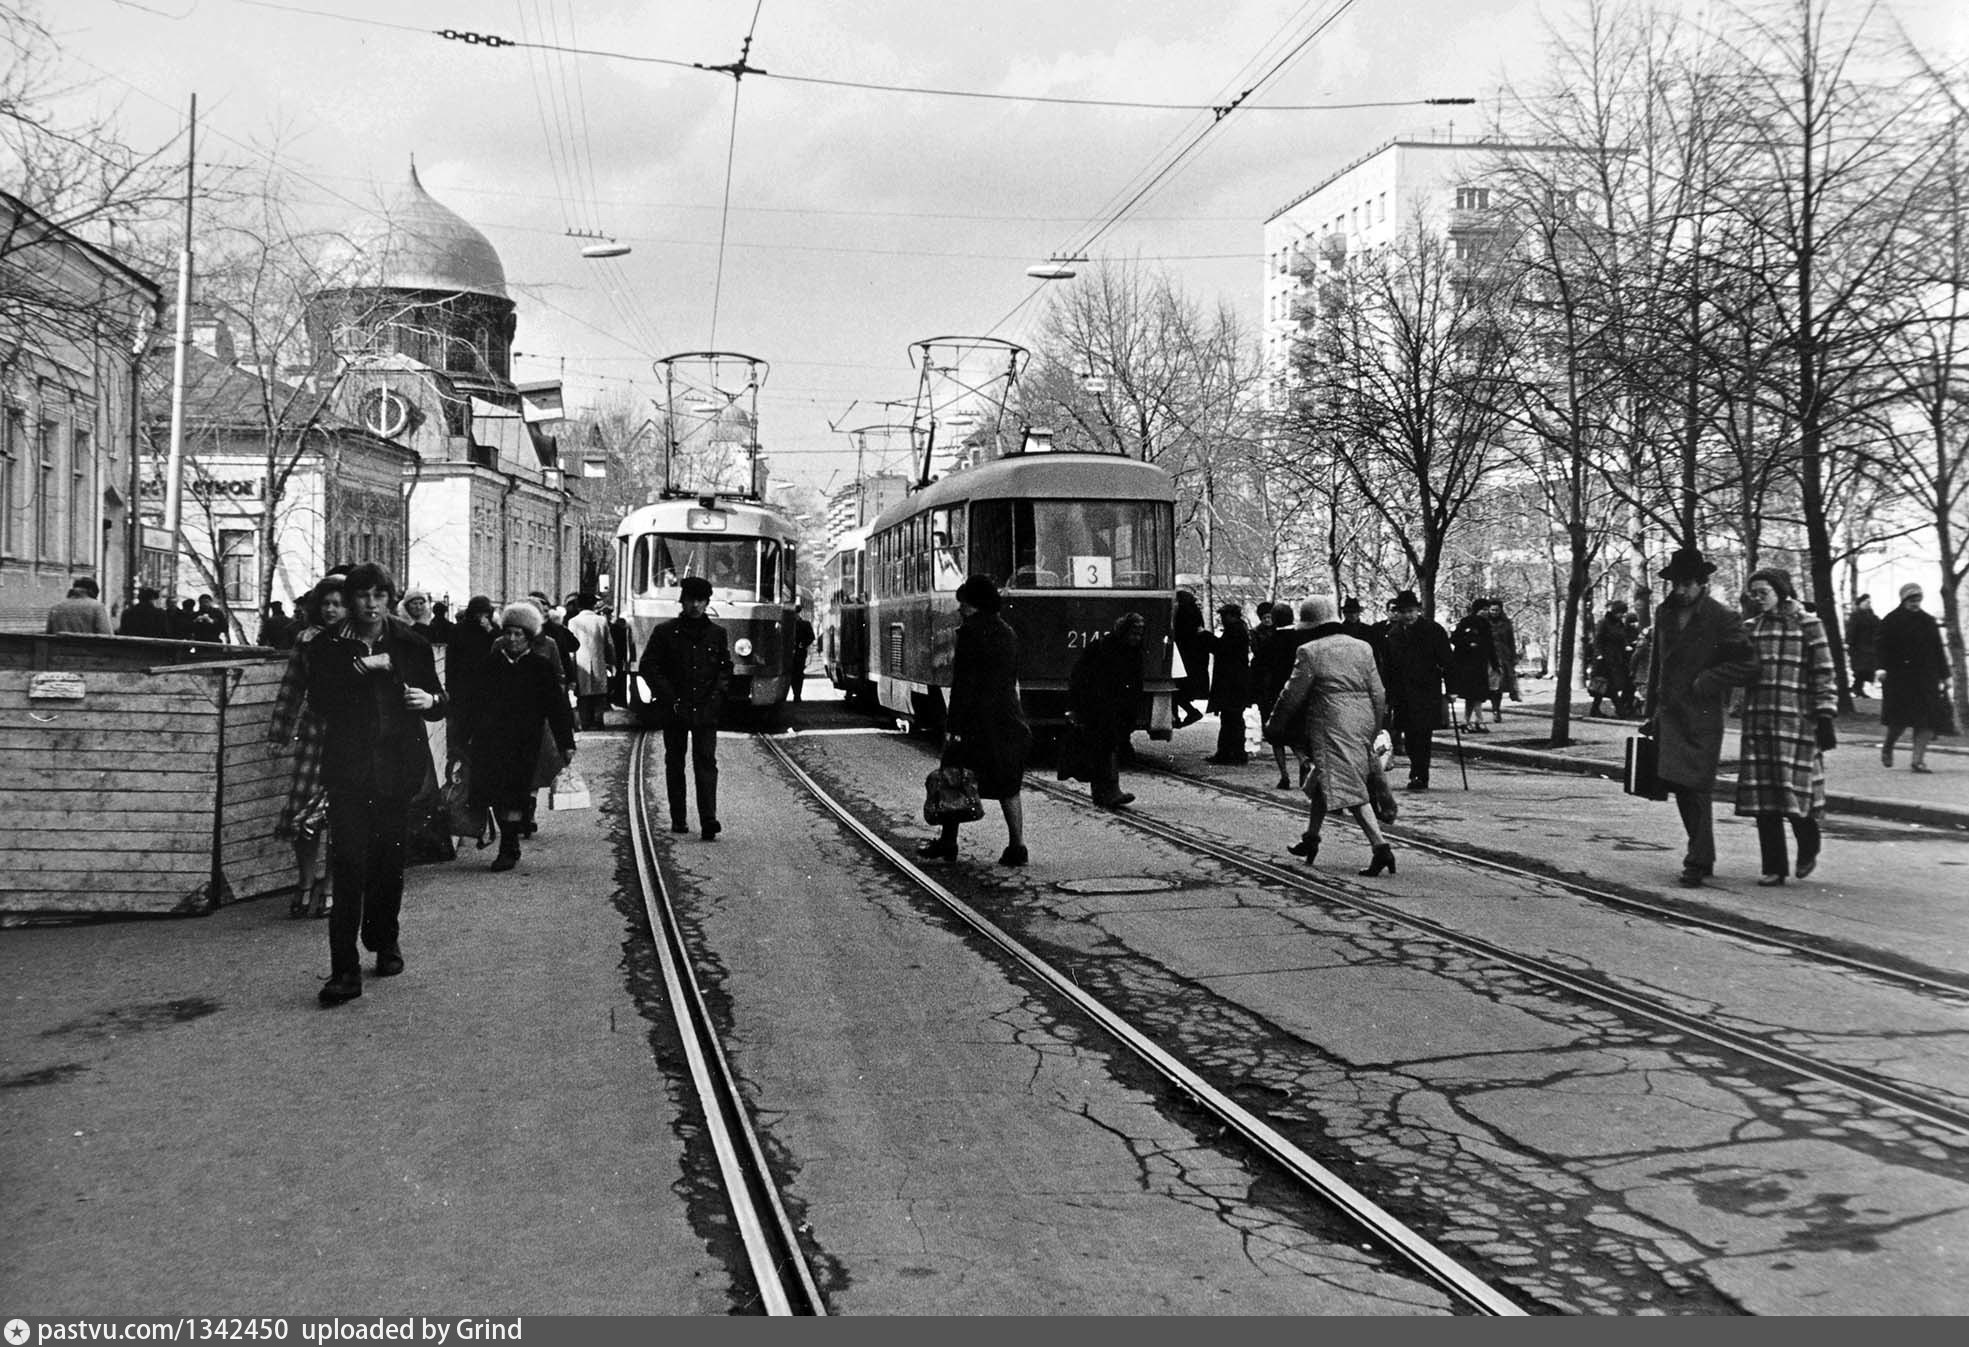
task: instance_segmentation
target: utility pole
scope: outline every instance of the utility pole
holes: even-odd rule
[[[175,607],[178,597],[179,562],[182,549],[181,526],[186,366],[189,341],[189,311],[192,283],[192,217],[195,183],[196,93],[191,95],[186,175],[184,244],[179,262],[169,450],[165,486],[165,528],[170,536],[170,558],[166,581],[169,607]]]

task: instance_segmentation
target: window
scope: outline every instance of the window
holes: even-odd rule
[[[1490,189],[1479,187],[1459,187],[1456,193],[1456,208],[1460,210],[1487,210],[1489,206]]]
[[[1577,192],[1569,189],[1550,189],[1547,193],[1548,205],[1553,215],[1562,216],[1571,214],[1577,205]]]
[[[1377,222],[1385,222],[1387,217],[1386,204],[1388,195],[1384,192],[1378,195],[1377,204]]]
[[[37,465],[33,506],[33,536],[34,556],[44,560],[54,560],[56,513],[58,505],[57,441],[58,429],[56,423],[43,421],[40,425],[37,449]]]
[[[0,422],[0,556],[15,555],[19,542],[16,521],[21,475],[19,464],[24,447],[25,432],[22,412],[11,406],[4,408],[4,420]]]
[[[92,465],[91,436],[87,430],[79,429],[74,432],[71,443],[68,530],[68,556],[72,565],[92,564],[93,523],[92,498],[88,486],[88,475]]]
[[[1010,588],[1168,589],[1173,583],[1173,508],[1164,502],[1100,501],[1093,502],[1002,500],[978,503],[973,514],[973,569]]]
[[[220,529],[218,533],[220,578],[223,599],[229,604],[251,605],[255,602],[254,564],[256,541],[254,531],[249,529]]]

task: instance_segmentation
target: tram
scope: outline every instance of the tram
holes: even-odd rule
[[[797,528],[781,514],[755,501],[708,495],[663,499],[632,511],[616,530],[614,564],[616,610],[629,624],[632,672],[654,627],[681,614],[677,585],[687,576],[703,576],[713,585],[708,616],[726,630],[732,665],[726,711],[769,722],[780,713],[788,696],[797,648]],[[627,681],[629,708],[646,724],[655,719],[646,684],[634,672]]]
[[[1172,727],[1171,633],[1174,603],[1174,484],[1163,468],[1118,454],[1049,450],[1011,453],[947,475],[894,504],[868,526],[858,552],[846,545],[836,554],[843,581],[852,567],[860,573],[860,590],[841,584],[835,647],[841,654],[830,674],[844,691],[863,689],[912,730],[941,727],[959,615],[953,593],[969,574],[984,574],[999,584],[1004,600],[1002,614],[1019,638],[1018,680],[1023,709],[1038,735],[1051,737],[1066,724],[1068,678],[1078,657],[1126,612],[1139,612],[1146,620],[1144,696],[1136,720],[1155,739],[1168,739]],[[846,596],[866,594],[865,606]]]
[[[873,675],[869,665],[868,602],[866,556],[870,527],[862,526],[845,532],[825,561],[818,639],[826,675],[848,705],[873,710],[879,705]]]

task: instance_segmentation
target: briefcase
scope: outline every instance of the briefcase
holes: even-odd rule
[[[1668,799],[1669,790],[1658,778],[1658,743],[1653,737],[1646,735],[1633,735],[1626,740],[1625,751],[1624,790],[1631,795],[1656,801]]]

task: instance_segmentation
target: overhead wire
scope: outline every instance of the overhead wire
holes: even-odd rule
[[[743,41],[738,61],[725,68],[733,77],[732,107],[720,218],[719,245],[715,269],[708,348],[716,350],[726,244],[730,217],[730,201],[733,178],[740,97],[744,74],[753,72],[748,60],[764,0],[755,0],[755,10]]]

